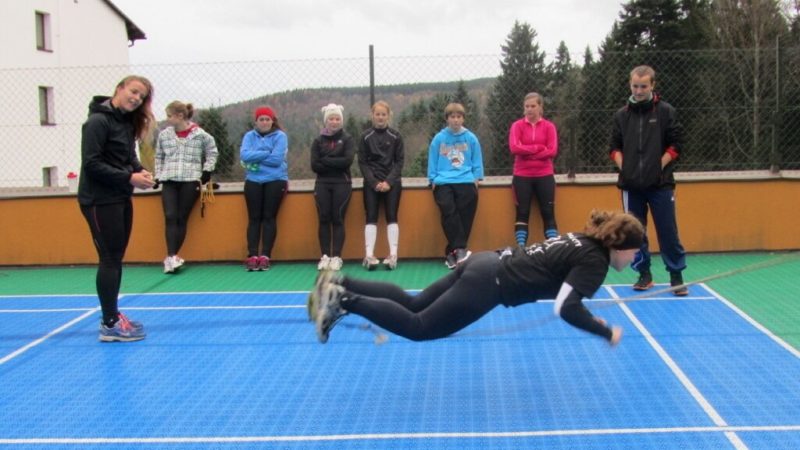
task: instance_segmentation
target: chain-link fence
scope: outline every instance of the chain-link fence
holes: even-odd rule
[[[405,176],[424,176],[427,146],[434,132],[444,126],[443,107],[448,101],[457,100],[468,106],[467,126],[477,133],[483,147],[487,175],[510,175],[511,160],[503,138],[512,118],[522,117],[522,96],[533,90],[545,95],[545,115],[558,126],[560,151],[556,163],[558,173],[605,173],[614,169],[607,155],[612,115],[629,97],[628,74],[635,65],[648,64],[657,69],[657,93],[676,107],[685,130],[685,148],[678,171],[800,170],[800,48],[781,48],[603,54],[601,60],[554,71],[550,65],[523,85],[503,86],[519,94],[515,99],[498,105],[491,100],[502,83],[514,78],[501,76],[503,55],[486,55],[370,58],[311,60],[20,69],[0,70],[0,81],[4,87],[0,109],[0,189],[67,185],[67,173],[80,171],[80,131],[92,95],[110,95],[118,80],[131,72],[149,77],[155,88],[154,111],[159,119],[164,119],[164,106],[174,99],[189,102],[202,109],[195,118],[225,146],[220,178],[239,182],[243,177],[238,165],[238,146],[243,133],[252,127],[252,111],[257,105],[268,104],[275,109],[290,138],[289,162],[291,179],[311,178],[308,150],[321,125],[320,107],[330,102],[344,104],[348,129],[353,134],[368,125],[370,101],[384,99],[393,107],[394,125],[401,130],[406,142]],[[152,148],[142,146],[142,161],[152,163]],[[369,90],[371,67],[374,71],[374,91]]]

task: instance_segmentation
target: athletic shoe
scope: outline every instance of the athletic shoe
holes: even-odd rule
[[[254,271],[258,270],[258,265],[259,261],[257,256],[249,256],[245,261],[245,267],[248,272]]]
[[[453,252],[448,253],[445,260],[445,264],[449,270],[455,269],[455,268],[457,264],[457,258],[454,250]]]
[[[183,266],[185,262],[186,261],[177,255],[175,255],[171,258],[173,258],[173,268],[176,270]]]
[[[320,260],[317,267],[319,271],[328,270],[329,268],[331,259],[326,255],[323,255]]]
[[[675,296],[686,296],[689,294],[688,287],[684,285],[682,274],[679,272],[671,272],[670,283],[671,287],[683,286],[672,291]]]
[[[307,310],[309,321],[316,321],[317,313],[319,309],[320,299],[322,288],[325,284],[332,283],[337,284],[341,284],[343,278],[343,274],[330,270],[323,270],[318,273],[314,285],[308,296],[307,303]]]
[[[316,328],[318,339],[323,344],[327,342],[329,337],[329,333],[342,317],[348,313],[340,306],[341,298],[346,291],[343,287],[334,283],[324,283],[319,293],[319,302],[316,320]]]
[[[174,273],[175,270],[173,258],[171,256],[167,256],[164,260],[163,263],[164,267],[163,271],[165,274]]]
[[[460,264],[467,260],[471,254],[471,251],[462,248],[458,248],[454,252],[456,259],[456,265]]]
[[[270,259],[266,256],[263,256],[263,255],[258,257],[257,268],[257,270],[261,271],[265,271],[270,269],[271,265]]]
[[[398,260],[397,255],[389,255],[388,257],[383,260],[383,265],[389,270],[393,270],[397,268],[397,262]]]
[[[146,335],[143,325],[139,322],[130,321],[127,317],[120,313],[118,321],[111,327],[107,327],[101,322],[99,332],[99,340],[103,342],[125,342],[136,341],[144,339]]]
[[[380,263],[380,262],[376,257],[372,256],[368,256],[363,259],[362,265],[368,270],[371,271],[375,269]]]
[[[341,269],[343,265],[343,261],[341,257],[336,256],[331,258],[330,257],[329,269],[332,270],[337,271],[341,270]]]
[[[654,285],[651,272],[647,271],[641,271],[639,278],[635,284],[633,285],[633,289],[637,291],[642,291],[647,290],[653,287]]]

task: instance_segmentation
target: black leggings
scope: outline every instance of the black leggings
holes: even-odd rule
[[[555,218],[555,193],[556,185],[554,176],[550,175],[541,177],[525,177],[514,175],[512,179],[512,190],[516,207],[516,219],[517,223],[528,223],[531,207],[531,202],[534,195],[535,194],[540,210],[544,230],[557,230],[557,226]]]
[[[466,327],[486,314],[500,303],[501,293],[495,277],[500,264],[498,254],[494,252],[481,252],[471,257],[449,274],[435,282],[415,296],[408,294],[400,287],[390,283],[359,280],[347,277],[342,281],[347,293],[341,307],[350,312],[364,317],[379,326],[393,333],[414,341],[431,340],[445,337]]]
[[[122,270],[122,262],[130,237],[133,219],[133,212],[132,201],[129,199],[120,203],[89,206],[81,206],[81,211],[87,221],[99,259],[99,263],[96,278],[96,288],[103,315],[103,321],[107,324],[114,322],[118,314],[118,296],[121,284]]]
[[[348,183],[328,183],[316,181],[314,193],[319,222],[318,236],[322,255],[340,256],[344,245],[345,235],[344,219],[351,197],[352,185]]]
[[[365,186],[363,193],[363,197],[366,214],[366,224],[377,224],[379,212],[380,203],[384,202],[386,220],[387,224],[398,223],[398,212],[402,189],[402,185],[398,183],[387,192],[378,192]]]
[[[287,192],[288,184],[287,180],[276,180],[261,184],[247,180],[244,186],[244,191],[248,215],[247,240],[248,256],[256,256],[263,255],[270,258],[277,234],[277,216],[282,202]],[[259,242],[263,239],[262,252],[259,252]]]
[[[200,194],[200,184],[196,181],[183,182],[169,181],[164,181],[162,191],[162,205],[165,218],[165,230],[168,256],[176,255],[180,250],[184,242],[187,232],[187,225],[190,214]]]

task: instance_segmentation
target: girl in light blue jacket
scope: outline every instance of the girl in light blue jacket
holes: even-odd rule
[[[244,135],[240,150],[241,163],[246,172],[244,191],[248,215],[247,241],[248,253],[245,265],[247,271],[267,271],[271,264],[270,257],[277,233],[277,214],[288,189],[288,168],[286,158],[288,147],[288,137],[282,129],[273,110],[265,105],[254,110],[255,128]]]

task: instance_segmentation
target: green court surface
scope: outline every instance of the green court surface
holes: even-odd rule
[[[688,269],[683,273],[686,283],[711,278],[706,284],[773,333],[800,350],[800,253],[772,252],[749,253],[693,254],[687,257]],[[160,264],[125,266],[121,294],[188,292],[205,292],[309,291],[317,271],[315,262],[301,262],[283,263],[277,260],[268,272],[246,272],[241,264],[228,263],[220,264],[188,263],[178,274],[164,275]],[[0,267],[0,296],[95,294],[94,280],[96,268],[92,266],[73,267]],[[346,261],[343,272],[351,276],[397,283],[407,289],[421,289],[448,272],[440,260],[401,260],[397,270],[391,271],[380,269],[369,273],[356,261]],[[635,280],[636,274],[630,270],[619,273],[610,270],[605,284],[629,284]],[[653,268],[656,283],[667,283],[669,278],[656,255]]]

